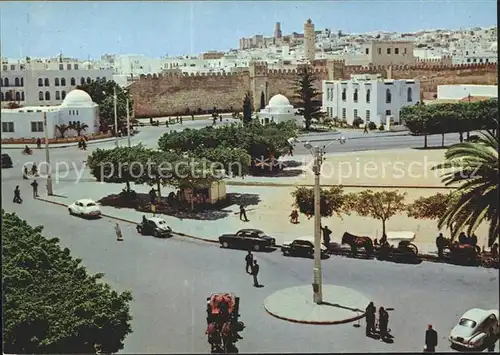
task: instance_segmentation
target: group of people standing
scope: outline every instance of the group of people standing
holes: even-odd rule
[[[257,276],[259,272],[260,267],[256,260],[254,260],[254,257],[250,250],[248,253],[245,258],[246,266],[246,272],[249,274],[253,276],[253,283],[254,287],[259,287],[260,285],[258,281]]]
[[[376,308],[373,302],[370,302],[365,310],[366,324],[366,336],[373,336],[377,331],[376,320]],[[378,331],[382,340],[388,339],[390,331],[388,327],[389,319],[389,315],[387,311],[384,307],[380,307],[378,314]]]

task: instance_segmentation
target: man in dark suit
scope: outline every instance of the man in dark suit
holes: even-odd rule
[[[425,343],[426,347],[425,352],[435,352],[435,349],[438,343],[438,336],[437,332],[433,329],[432,325],[429,324],[425,336]]]
[[[252,267],[252,274],[255,288],[256,287],[260,286],[259,285],[257,277],[260,268],[256,260],[254,260],[254,263]]]

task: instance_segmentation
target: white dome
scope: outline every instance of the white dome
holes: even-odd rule
[[[278,94],[277,94],[270,99],[269,103],[269,107],[277,107],[290,106],[290,102],[289,101],[284,95]]]
[[[73,89],[75,90],[70,91],[66,97],[61,105],[61,106],[68,107],[84,107],[93,106],[95,105],[92,100],[91,96],[86,92],[82,90],[77,89]]]
[[[493,42],[490,47],[490,50],[493,51],[497,51],[497,42]]]

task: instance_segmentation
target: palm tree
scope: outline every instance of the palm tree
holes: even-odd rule
[[[78,136],[81,136],[81,132],[86,130],[89,126],[85,123],[81,123],[80,121],[73,121],[72,123],[71,121],[69,125],[70,129],[71,129],[76,131]]]
[[[444,163],[432,168],[435,169],[453,169],[443,174],[442,179],[446,186],[461,184],[456,191],[458,197],[451,202],[445,213],[439,221],[439,228],[445,226],[452,229],[452,238],[466,227],[468,235],[473,234],[480,224],[485,221],[489,222],[488,239],[488,246],[492,245],[498,237],[498,186],[499,182],[498,137],[489,132],[481,133],[480,139],[476,142],[465,142],[454,145],[447,150]]]
[[[56,130],[60,132],[61,138],[64,138],[64,136],[66,133],[70,128],[70,126],[65,124],[60,124],[62,125],[55,125]]]

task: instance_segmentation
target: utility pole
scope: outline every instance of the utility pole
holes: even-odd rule
[[[321,149],[316,145],[313,152],[314,160],[313,171],[315,176],[314,183],[314,232],[314,251],[313,290],[314,292],[313,299],[316,304],[322,304],[322,278],[321,255],[321,216],[320,209],[321,189],[320,182],[321,168],[323,156]]]
[[[118,131],[118,127],[117,108],[117,102],[116,85],[113,90],[114,100],[114,116],[115,134],[115,144],[117,148],[119,146]]]
[[[128,143],[128,147],[131,147],[131,143],[130,128],[130,121],[129,104],[129,98],[127,97],[126,101],[126,105],[127,123],[127,127]]]
[[[53,190],[51,176],[50,156],[49,151],[49,141],[48,136],[47,121],[46,112],[43,112],[43,120],[45,139],[45,143],[46,163],[47,189],[47,193],[49,196],[53,195]]]

